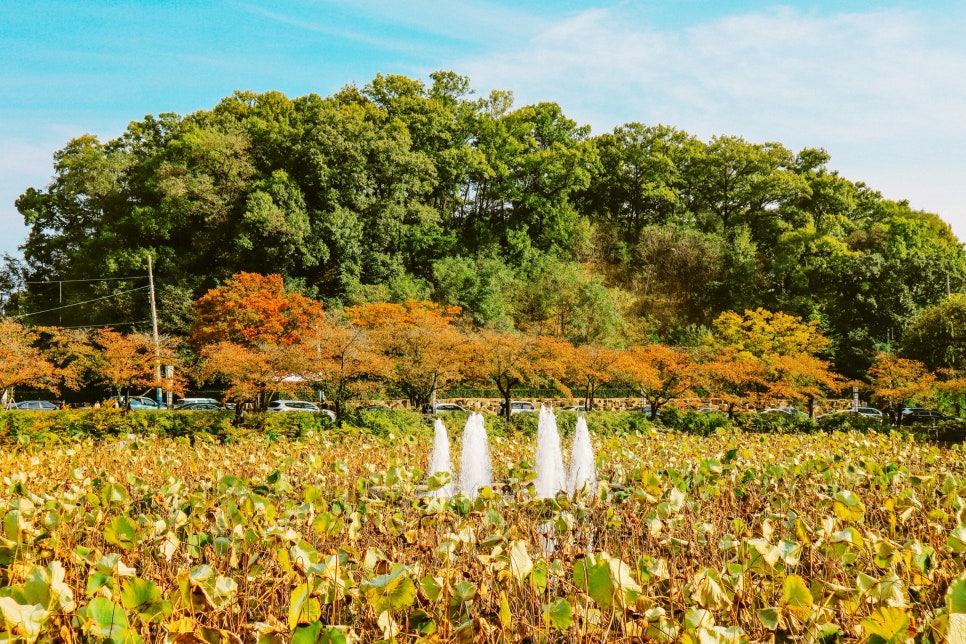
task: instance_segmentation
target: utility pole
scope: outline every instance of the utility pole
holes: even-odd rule
[[[152,258],[148,254],[148,266],[149,290],[152,324],[152,335],[155,351],[155,375],[156,381],[159,385],[156,390],[156,400],[160,406],[162,403],[162,390],[160,386],[161,380],[160,348],[159,339],[153,275]]]

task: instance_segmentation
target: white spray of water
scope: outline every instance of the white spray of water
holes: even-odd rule
[[[537,476],[535,482],[536,494],[538,498],[554,498],[558,492],[566,489],[566,481],[560,439],[556,423],[556,419],[551,409],[541,406],[538,423],[537,444],[535,463]]]
[[[427,496],[436,497],[449,497],[453,495],[452,469],[450,454],[450,448],[447,430],[442,420],[437,418],[434,425],[434,438],[433,447],[430,459],[429,470],[430,476],[443,472],[451,473],[451,481],[438,489],[429,491]]]
[[[570,467],[567,483],[567,491],[571,496],[577,491],[585,488],[592,491],[596,488],[597,481],[596,477],[594,453],[585,417],[581,415],[576,422],[575,436],[571,454]]]
[[[482,414],[474,413],[467,419],[463,432],[463,440],[460,464],[459,490],[471,498],[476,498],[481,487],[492,486],[492,471],[487,436]]]

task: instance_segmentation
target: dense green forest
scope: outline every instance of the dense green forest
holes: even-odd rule
[[[153,257],[162,332],[181,334],[190,326],[193,301],[238,271],[282,274],[288,286],[332,306],[418,298],[461,306],[477,326],[523,329],[611,346],[649,339],[684,345],[721,312],[761,307],[818,321],[831,342],[829,356],[844,375],[862,376],[879,348],[900,338],[914,316],[963,288],[966,266],[963,247],[938,215],[913,210],[829,169],[824,149],[789,150],[779,143],[753,143],[736,136],[718,136],[706,142],[671,126],[630,123],[598,136],[569,118],[552,102],[516,107],[508,91],[477,97],[465,76],[437,71],[426,82],[397,75],[378,76],[363,87],[348,86],[330,97],[238,92],[212,108],[185,116],[165,113],[131,122],[121,136],[105,143],[88,134],[72,140],[54,156],[53,179],[48,186],[27,188],[16,204],[30,228],[21,263],[7,259],[5,314],[49,312],[20,319],[35,324],[120,325],[147,320],[146,258]],[[109,277],[112,281],[70,281]]]

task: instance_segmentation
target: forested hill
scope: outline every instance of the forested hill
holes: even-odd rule
[[[70,141],[55,156],[52,183],[25,191],[16,204],[31,229],[23,250],[28,281],[144,276],[147,254],[154,258],[162,331],[185,330],[193,300],[237,271],[282,274],[289,285],[330,305],[415,298],[461,305],[477,324],[556,333],[577,342],[620,343],[649,337],[685,344],[696,330],[724,311],[761,307],[819,320],[833,343],[833,357],[844,374],[861,374],[879,344],[898,337],[912,316],[963,286],[966,264],[963,248],[940,218],[885,199],[872,188],[828,170],[829,157],[822,149],[789,150],[779,143],[755,143],[730,135],[703,141],[671,126],[629,123],[599,136],[568,118],[554,102],[516,107],[507,91],[476,97],[465,77],[441,71],[425,82],[400,76],[379,76],[363,87],[349,86],[329,97],[239,92],[210,109],[185,116],[164,113],[132,122],[121,137],[104,143],[89,134]],[[8,303],[7,313],[37,311],[144,286],[133,279],[110,282],[30,285]],[[146,319],[144,290],[127,298],[109,298],[28,320],[67,325],[115,324]]]

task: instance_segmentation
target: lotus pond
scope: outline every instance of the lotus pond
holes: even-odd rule
[[[966,467],[962,446],[940,447],[895,434],[833,433],[766,435],[724,431],[705,437],[650,430],[597,434],[591,419],[599,484],[574,498],[532,499],[534,436],[513,431],[489,437],[496,484],[474,499],[421,497],[432,434],[429,426],[403,435],[348,427],[280,441],[255,432],[211,442],[144,434],[15,446],[0,454],[2,537],[0,541],[0,641],[221,642],[463,641],[854,642],[955,642],[966,626]],[[458,461],[459,426],[450,426]]]

